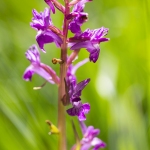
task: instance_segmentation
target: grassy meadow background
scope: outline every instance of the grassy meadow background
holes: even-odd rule
[[[95,29],[104,26],[110,29],[107,36],[111,41],[100,44],[101,50],[100,57],[96,64],[88,63],[77,71],[78,81],[91,77],[91,81],[83,92],[82,98],[83,102],[89,102],[91,105],[91,110],[87,117],[86,124],[91,125],[101,130],[99,137],[108,144],[105,150],[150,150],[150,1],[146,0],[128,0],[122,1],[118,0],[114,1],[110,0],[94,0],[90,3],[87,3],[85,9],[89,14],[89,21],[83,25],[83,31],[87,28]],[[48,135],[49,129],[45,121],[47,119],[51,120],[54,124],[57,124],[57,86],[48,84],[44,88],[38,91],[34,91],[32,87],[41,85],[44,81],[40,76],[34,74],[32,82],[25,82],[22,78],[23,72],[30,63],[25,57],[24,53],[32,44],[36,44],[35,37],[36,31],[29,26],[32,16],[31,10],[34,8],[39,11],[43,11],[47,6],[43,0],[28,0],[24,1],[12,0],[0,0],[0,150],[57,150],[57,135]],[[46,54],[41,52],[41,61],[49,65],[59,73],[59,66],[51,63],[52,57],[59,57],[60,50],[53,44],[44,46],[47,52]],[[68,150],[74,145],[75,141],[71,124],[71,118],[67,115],[67,132]],[[57,10],[56,15],[52,15],[53,23],[61,29],[63,16]],[[88,57],[87,51],[82,49],[78,60]],[[75,124],[81,138],[81,132],[76,118],[74,118]]]

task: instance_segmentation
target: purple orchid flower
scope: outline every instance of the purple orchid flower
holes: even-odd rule
[[[90,60],[86,59],[80,62],[78,62],[74,67],[71,63],[69,66],[67,71],[67,75],[66,80],[68,88],[69,89],[68,92],[70,100],[70,104],[71,102],[73,107],[67,110],[67,113],[72,116],[78,116],[78,118],[81,122],[81,120],[85,120],[86,119],[85,114],[87,114],[88,113],[90,109],[90,105],[88,103],[82,104],[81,101],[80,97],[81,95],[82,90],[86,87],[85,86],[89,83],[90,79],[88,79],[84,80],[77,84],[75,73],[78,68],[83,65],[89,61]]]
[[[78,68],[80,67],[89,61],[88,59],[85,59],[79,62],[75,65],[74,66],[71,64],[68,66],[66,78],[67,86],[69,87],[69,91],[70,101],[71,103],[73,99],[77,97],[80,97],[81,96],[81,92],[88,83],[89,83],[90,79],[87,79],[77,84],[77,82],[75,74]]]
[[[62,40],[60,36],[51,30],[50,26],[53,26],[53,24],[50,17],[50,9],[46,8],[45,8],[44,12],[42,12],[38,13],[34,8],[32,12],[33,16],[32,21],[30,24],[30,26],[38,31],[36,36],[36,40],[40,48],[43,52],[45,52],[44,48],[44,44],[55,42],[56,46],[59,47],[61,46],[62,42]]]
[[[108,31],[108,28],[100,27],[102,28],[92,30],[88,29],[87,29],[82,33],[78,36],[75,36],[69,39],[70,44],[69,42],[68,46],[72,48],[69,49],[74,50],[76,50],[82,48],[86,48],[87,50],[90,54],[89,59],[95,63],[97,60],[99,56],[100,51],[99,44],[102,42],[108,41],[109,39],[110,38],[106,38],[103,36],[107,35]]]
[[[77,85],[75,80],[72,80],[71,85],[70,83],[69,90],[70,102],[71,102],[73,107],[67,110],[67,113],[71,116],[78,116],[78,118],[81,122],[82,121],[86,120],[85,114],[87,114],[90,110],[90,105],[88,103],[82,104],[80,97],[81,95],[82,90],[83,90],[88,83],[89,83],[90,79],[87,79],[82,81],[79,83]]]
[[[73,107],[67,110],[67,113],[71,116],[78,116],[79,121],[83,121],[87,119],[86,118],[85,114],[87,114],[90,110],[90,105],[87,103],[82,104],[79,98],[77,102],[76,101],[72,102]]]
[[[30,62],[31,63],[29,67],[27,67],[25,71],[23,76],[24,80],[29,81],[31,81],[32,77],[32,76],[34,73],[38,74],[44,78],[45,79],[52,84],[57,83],[55,84],[59,84],[59,79],[56,74],[54,70],[48,66],[40,62],[40,54],[36,46],[37,45],[32,45],[26,53],[25,52],[26,57]]]
[[[94,129],[94,128],[93,126],[85,127],[87,126],[83,123],[85,122],[80,122],[80,126],[83,134],[83,137],[81,141],[81,150],[89,150],[92,146],[93,148],[93,150],[99,150],[100,148],[104,148],[106,145],[103,141],[98,138],[97,139],[97,135],[101,132],[100,131],[99,129]]]
[[[68,21],[70,19],[72,20],[69,25],[69,30],[71,30],[71,32],[77,35],[82,33],[81,28],[80,28],[83,23],[87,21],[88,17],[88,14],[84,12],[85,3],[90,1],[92,0],[81,0],[76,4],[75,4],[72,11],[67,17]]]

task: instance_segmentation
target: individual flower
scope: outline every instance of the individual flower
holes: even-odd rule
[[[57,32],[55,32],[52,30],[53,24],[50,17],[50,9],[46,8],[45,8],[44,12],[42,12],[38,13],[34,8],[32,12],[33,16],[32,21],[30,24],[31,27],[38,31],[36,36],[36,40],[40,48],[43,52],[45,52],[44,48],[44,44],[50,43],[54,42],[58,48],[59,47],[60,47],[62,43],[62,39],[61,38]]]
[[[81,33],[82,32],[80,27],[81,27],[82,24],[87,21],[88,17],[88,14],[84,12],[85,3],[90,1],[92,0],[81,0],[76,4],[75,4],[72,11],[67,17],[68,20],[72,20],[71,21],[69,24],[69,31],[70,29],[72,33],[76,34],[76,35]]]
[[[88,83],[89,83],[90,79],[88,79],[84,80],[79,83],[78,84],[76,78],[75,73],[78,68],[83,65],[87,62],[88,62],[88,59],[86,59],[84,60],[79,62],[75,65],[74,66],[71,64],[68,66],[66,78],[66,84],[68,91],[65,92],[69,92],[65,95],[69,95],[69,99],[71,104],[72,104],[73,107],[67,110],[67,113],[72,116],[78,116],[79,121],[80,120],[84,120],[86,119],[85,114],[87,114],[88,113],[90,109],[90,105],[88,103],[82,104],[80,97],[81,95],[82,90],[83,90]]]
[[[77,116],[79,120],[79,121],[83,121],[86,120],[85,114],[87,114],[90,110],[90,105],[87,103],[82,104],[79,97],[77,100],[77,98],[73,100],[76,100],[72,102],[73,107],[67,110],[67,113],[71,116]]]
[[[81,92],[88,83],[89,83],[90,79],[88,79],[84,80],[77,84],[77,82],[75,74],[78,68],[80,67],[89,61],[88,59],[85,59],[79,62],[75,65],[73,66],[71,63],[68,67],[66,77],[67,86],[69,87],[69,92],[68,90],[70,98],[70,102],[72,102],[73,99],[77,97],[80,97],[81,96]]]
[[[90,60],[86,59],[84,60],[79,62],[75,65],[74,66],[67,61],[68,68],[67,71],[66,78],[64,79],[65,85],[65,90],[66,92],[62,99],[63,105],[65,105],[65,106],[73,102],[71,101],[76,98],[78,99],[79,98],[80,100],[79,96],[81,96],[81,92],[86,85],[87,85],[90,80],[91,79],[87,79],[77,84],[77,82],[75,74],[76,70],[83,65],[89,61]]]
[[[40,62],[40,54],[36,46],[37,45],[33,45],[27,50],[26,54],[25,52],[26,57],[30,62],[31,63],[29,67],[27,67],[25,71],[23,76],[24,80],[28,81],[30,80],[31,82],[32,76],[35,73],[41,76],[49,82],[53,84],[55,84],[53,83],[59,84],[59,79],[56,74],[54,70],[48,66]]]
[[[106,38],[103,36],[107,35],[108,31],[108,28],[100,27],[102,28],[95,29],[93,30],[87,29],[82,33],[80,35],[76,35],[73,37],[69,39],[69,42],[68,46],[69,46],[71,50],[77,50],[81,48],[86,48],[87,50],[90,54],[89,59],[95,63],[97,60],[99,56],[100,51],[99,44],[102,42],[108,41],[109,39],[110,38]]]
[[[93,150],[99,150],[100,148],[104,148],[106,145],[103,141],[98,138],[97,137],[100,132],[100,130],[98,129],[94,129],[94,127],[92,126],[85,127],[87,126],[83,123],[85,122],[80,122],[80,126],[82,131],[83,137],[81,141],[81,150],[89,150],[92,146],[93,148]]]

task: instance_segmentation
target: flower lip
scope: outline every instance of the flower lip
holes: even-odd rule
[[[87,114],[90,110],[90,105],[88,103],[82,104],[81,101],[77,101],[79,102],[73,102],[73,107],[67,110],[67,113],[71,116],[77,116],[79,120],[79,121],[83,121],[87,119],[86,118],[85,114]]]
[[[23,79],[27,81],[31,81],[32,77],[32,76],[34,73],[35,72],[29,69],[25,69],[28,70],[24,72]]]
[[[60,47],[62,43],[62,39],[56,34],[50,30],[48,29],[44,31],[41,31],[41,30],[37,33],[36,40],[40,48],[43,52],[46,52],[44,48],[44,46],[45,44],[54,42],[58,48],[59,47]]]

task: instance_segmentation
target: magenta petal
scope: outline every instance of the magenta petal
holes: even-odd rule
[[[94,127],[93,126],[89,126],[87,129],[86,134],[92,137],[96,137],[100,132],[100,130],[98,129],[94,129]]]
[[[36,37],[37,42],[40,48],[43,52],[45,52],[44,48],[44,44],[55,42],[57,47],[60,47],[62,42],[62,39],[57,35],[51,31],[50,30],[46,30],[46,31],[41,32],[43,31],[39,31],[39,32]]]
[[[104,42],[109,41],[109,38],[101,38],[97,41],[100,43],[100,42]]]
[[[51,75],[40,66],[35,66],[34,68],[33,66],[33,71],[45,79],[52,84],[54,84],[55,83],[52,78]]]
[[[80,34],[81,31],[80,26],[75,22],[71,22],[69,25],[69,29],[70,29],[72,33],[78,33],[79,32]]]
[[[53,37],[48,35],[44,32],[40,33],[42,34],[39,34],[36,36],[36,40],[40,48],[43,52],[46,52],[44,48],[44,44],[51,43],[55,40],[52,38]]]
[[[94,127],[92,126],[88,126],[88,127],[85,134],[87,135],[91,135],[91,134],[94,129]]]
[[[82,90],[83,90],[88,83],[89,83],[90,79],[85,79],[87,80],[82,81],[76,85],[76,86],[73,93],[73,97],[80,97],[81,95]]]
[[[82,48],[93,49],[94,48],[91,42],[89,41],[81,41],[83,42],[78,42],[78,43],[73,45],[73,46],[69,49],[74,50]]]
[[[40,64],[40,54],[36,45],[32,45],[26,52],[25,54],[27,59],[32,63],[34,62],[35,63]]]
[[[106,145],[103,141],[96,137],[94,138],[93,139],[91,143],[92,146],[94,146],[93,150],[99,150],[101,148],[105,148],[106,146]]]
[[[86,120],[85,113],[89,112],[89,106],[88,105],[90,104],[83,104],[79,101],[77,102],[73,102],[73,108],[68,109],[67,112],[69,115],[74,116],[78,116],[79,121],[83,121]]]
[[[90,57],[89,57],[91,62],[92,61],[95,63],[98,59],[100,51],[100,49],[95,49],[91,50],[87,50],[92,52],[90,52]]]
[[[79,121],[85,121],[86,119],[84,112],[81,111],[81,113],[80,111],[78,117]]]
[[[90,105],[87,103],[83,104],[82,106],[84,110],[84,113],[87,114],[90,110]]]
[[[43,22],[42,15],[43,14],[39,14],[34,8],[32,11],[33,16],[32,21],[30,24],[31,27],[37,30],[41,30],[40,29],[44,30],[45,26]]]
[[[89,63],[89,59],[87,58],[79,62],[73,67],[71,71],[73,73],[71,74],[75,74],[78,68],[87,63],[88,61]]]
[[[39,75],[52,84],[54,84],[55,83],[52,78],[50,74],[43,69],[39,64],[31,64],[25,71],[23,76],[24,80],[28,81],[31,80],[33,74],[35,73]]]
[[[32,76],[34,73],[33,69],[32,71],[32,66],[29,66],[25,71],[23,75],[23,79],[27,81],[31,81],[32,77]]]
[[[73,12],[82,12],[85,6],[85,3],[90,1],[92,0],[80,0],[75,6],[74,5]]]
[[[76,116],[77,114],[76,110],[73,106],[73,108],[69,108],[71,109],[66,110],[69,115],[72,116]]]
[[[52,24],[50,17],[50,10],[47,8],[46,7],[44,11],[39,13],[38,13],[34,8],[32,12],[33,16],[32,21],[30,24],[31,27],[37,30],[43,30],[44,32],[45,28],[46,30],[48,26]]]
[[[50,10],[47,8],[46,7],[44,11],[43,15],[44,13],[44,18],[43,19],[45,20],[43,20],[46,27],[47,27],[52,24],[51,21],[50,14]]]
[[[50,1],[52,0],[44,0],[50,7],[53,13],[54,15],[55,13],[55,8],[52,2]]]

